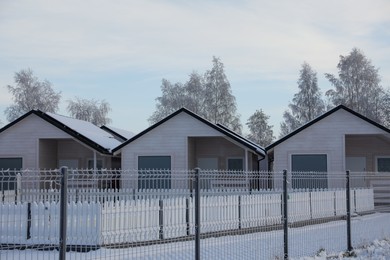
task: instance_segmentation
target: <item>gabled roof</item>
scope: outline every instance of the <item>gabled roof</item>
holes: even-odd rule
[[[51,113],[46,113],[39,110],[32,110],[0,129],[0,133],[11,127],[24,119],[32,114],[37,116],[61,130],[68,134],[77,140],[100,153],[105,154],[112,154],[111,150],[122,143],[114,138],[114,136],[89,122],[55,114]]]
[[[390,133],[390,129],[389,129],[378,123],[370,119],[351,109],[343,105],[340,105],[328,111],[322,115],[316,118],[297,129],[289,134],[271,144],[264,149],[267,151],[278,145],[288,139],[295,135],[314,124],[341,109],[342,109],[363,120],[384,131],[388,133]]]
[[[111,126],[104,125],[100,127],[102,129],[117,137],[123,141],[125,141],[131,138],[135,135],[134,133],[123,129],[116,128]]]
[[[210,127],[220,132],[226,136],[241,144],[256,153],[262,156],[265,156],[265,152],[264,148],[250,141],[228,129],[220,125],[217,125],[211,122],[196,114],[185,108],[181,108],[175,112],[153,125],[131,138],[114,149],[113,150],[114,153],[130,143],[136,140],[157,127],[166,122],[177,115],[181,113],[185,113],[205,124]]]
[[[242,142],[245,142],[254,147],[258,147],[256,148],[260,151],[257,153],[263,153],[261,154],[265,155],[265,148],[261,146],[242,136],[231,130],[225,126],[221,124],[218,123],[217,126],[218,126],[224,129],[224,130],[229,132],[234,135],[238,138],[242,140]]]

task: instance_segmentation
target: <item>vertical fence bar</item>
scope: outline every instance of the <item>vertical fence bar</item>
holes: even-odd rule
[[[187,196],[186,201],[186,235],[189,236],[190,234],[190,206],[189,199]]]
[[[242,223],[241,225],[242,220],[241,211],[241,195],[239,195],[238,198],[238,217],[239,227],[237,228],[241,229],[242,227]]]
[[[346,171],[346,197],[347,221],[347,248],[348,252],[351,252],[353,249],[351,239],[351,208],[350,187],[350,170]]]
[[[67,167],[61,167],[61,188],[60,209],[60,231],[59,244],[59,259],[61,260],[65,260],[66,258],[66,241],[67,219],[67,186],[68,178]]]
[[[195,172],[194,180],[195,192],[195,260],[200,260],[200,231],[201,233],[200,226],[200,190],[199,179],[200,169],[196,167]]]
[[[288,259],[288,198],[287,179],[287,170],[283,170],[283,215],[284,235],[284,259]]]
[[[27,239],[31,239],[31,224],[32,220],[31,207],[31,202],[28,202],[27,205]]]

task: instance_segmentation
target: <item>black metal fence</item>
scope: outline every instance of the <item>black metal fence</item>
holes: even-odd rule
[[[50,171],[0,171],[0,234],[0,259],[11,259],[113,259],[152,259],[156,258],[197,259],[257,259],[294,258],[314,255],[323,250],[330,252],[352,252],[354,248],[367,244],[374,239],[390,237],[390,227],[388,211],[390,203],[390,175],[374,173],[325,173],[253,172],[237,172],[196,170],[186,171],[151,171],[71,170],[62,169]]]

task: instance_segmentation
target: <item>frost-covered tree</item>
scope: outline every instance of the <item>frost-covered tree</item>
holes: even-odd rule
[[[100,101],[92,99],[91,100],[85,99],[81,99],[76,97],[74,101],[72,100],[68,100],[68,104],[67,109],[71,117],[82,120],[90,122],[98,126],[100,126],[111,123],[111,119],[108,116],[108,114],[111,110],[109,103],[104,100]]]
[[[7,87],[8,91],[12,94],[14,103],[6,108],[4,112],[8,121],[12,121],[33,109],[38,109],[44,112],[50,112],[54,113],[58,110],[58,106],[61,98],[61,92],[55,92],[52,87],[52,85],[48,80],[41,81],[34,75],[32,69],[23,69],[23,70],[16,72],[14,78],[16,85],[14,86],[8,85]]]
[[[340,60],[337,66],[338,70],[338,77],[328,73],[324,75],[330,81],[334,88],[326,92],[326,96],[330,99],[331,103],[335,106],[342,104],[367,117],[377,122],[381,122],[381,106],[384,89],[380,86],[380,77],[378,73],[378,69],[374,67],[361,50],[354,47],[348,56],[340,56]]]
[[[186,103],[186,107],[192,111],[197,114],[205,117],[206,116],[206,112],[204,104],[205,100],[205,87],[204,78],[199,74],[195,72],[193,72],[190,76],[189,80],[185,83]]]
[[[199,115],[204,116],[204,85],[202,76],[195,72],[190,75],[190,79],[183,85],[182,83],[177,83],[173,84],[169,81],[165,79],[162,80],[161,90],[162,94],[160,97],[156,98],[157,103],[156,106],[156,110],[150,118],[148,119],[150,123],[156,123],[170,114],[183,107],[184,107]]]
[[[156,106],[156,110],[153,114],[148,120],[151,124],[155,123],[159,121],[168,115],[179,109],[184,106],[186,106],[184,86],[180,83],[173,84],[169,81],[163,78],[161,88],[162,95],[156,99],[157,103]]]
[[[240,122],[240,118],[237,112],[235,97],[233,96],[230,84],[228,80],[224,71],[224,65],[219,58],[213,57],[213,68],[205,73],[205,101],[204,105],[206,110],[206,118],[215,123],[219,123],[224,125],[232,129],[232,130],[240,133],[242,126]]]
[[[256,112],[250,116],[246,124],[247,125],[250,132],[247,136],[248,139],[264,147],[270,144],[271,144],[274,139],[273,131],[272,128],[273,126],[268,124],[268,121],[270,117],[268,116],[260,109],[261,110],[256,110]]]
[[[297,83],[298,83],[299,92],[294,95],[292,102],[288,105],[289,109],[284,112],[283,116],[284,120],[281,124],[281,128],[280,137],[284,136],[298,128],[308,122],[315,118],[324,113],[325,109],[325,104],[321,96],[321,93],[318,86],[317,74],[311,67],[308,63],[304,62],[300,71],[300,76]]]
[[[240,117],[236,113],[236,107],[235,98],[232,94],[230,84],[224,72],[224,67],[220,59],[213,57],[213,68],[205,73],[204,76],[195,72],[191,73],[189,79],[185,84],[179,83],[173,84],[164,78],[161,87],[162,95],[156,99],[156,110],[149,119],[149,123],[155,123],[177,110],[184,107],[213,122],[222,124],[240,133],[241,129]]]
[[[388,90],[383,91],[381,98],[381,102],[380,117],[381,118],[380,123],[381,123],[388,128],[390,128],[390,89],[386,89]]]

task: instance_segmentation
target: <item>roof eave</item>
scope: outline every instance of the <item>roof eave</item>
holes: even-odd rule
[[[267,152],[274,148],[276,146],[293,136],[297,134],[307,128],[319,121],[325,118],[339,110],[342,109],[356,116],[373,125],[383,130],[388,133],[390,133],[390,129],[389,129],[370,119],[351,109],[343,105],[339,105],[320,116],[307,123],[299,128],[278,140],[266,147],[264,148]]]
[[[70,135],[79,141],[83,143],[92,149],[102,154],[107,155],[111,155],[113,154],[111,150],[112,149],[106,148],[93,141],[87,137],[81,134],[75,130],[71,128],[54,118],[44,112],[43,112],[39,110],[34,110],[34,114],[38,115],[41,118],[51,124]]]

